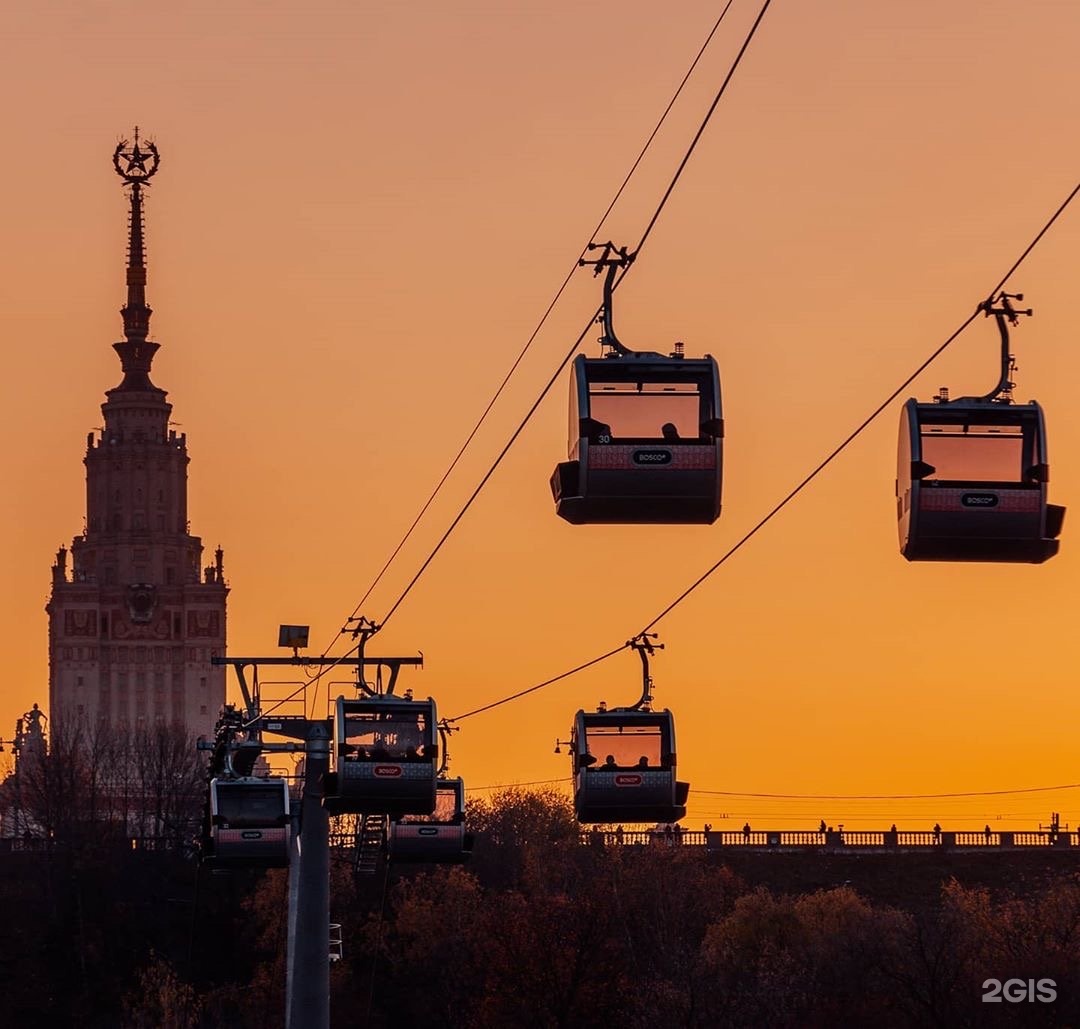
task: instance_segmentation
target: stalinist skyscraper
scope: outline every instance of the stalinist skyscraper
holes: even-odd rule
[[[87,437],[85,533],[73,539],[70,554],[61,546],[52,570],[52,592],[46,608],[49,618],[51,728],[138,728],[177,723],[195,735],[210,735],[225,695],[224,669],[211,667],[209,658],[225,653],[227,592],[221,549],[204,569],[202,539],[190,534],[187,509],[187,437],[168,428],[172,406],[150,378],[151,364],[160,344],[148,340],[151,308],[147,305],[143,205],[149,181],[158,169],[159,155],[154,143],[140,140],[137,128],[133,143],[123,140],[114,153],[114,165],[128,192],[130,211],[126,304],[122,309],[124,340],[112,345],[120,360],[123,381],[105,393],[103,430]]]

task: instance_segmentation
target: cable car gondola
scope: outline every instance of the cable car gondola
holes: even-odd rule
[[[438,779],[435,811],[428,815],[407,815],[390,823],[388,842],[389,858],[394,862],[462,863],[471,856],[473,838],[465,832],[464,787],[462,778]]]
[[[985,315],[994,314],[1002,339],[1001,377],[996,389],[985,396],[949,399],[945,390],[930,404],[908,399],[901,413],[896,487],[899,539],[902,555],[909,561],[1044,562],[1057,554],[1065,507],[1047,503],[1048,465],[1045,422],[1038,402],[1013,403],[1009,375],[1014,365],[1009,351],[1007,322],[1016,325],[1020,314],[1031,315],[1031,310],[1015,311],[1010,302],[1023,296],[1004,294],[982,305]]]
[[[210,781],[210,857],[215,865],[232,865],[250,867],[285,867],[289,864],[290,844],[290,805],[288,783],[284,778],[264,778],[248,776],[232,778],[218,777]]]
[[[574,524],[631,523],[713,523],[721,511],[723,422],[718,367],[713,357],[684,358],[681,343],[671,355],[628,350],[617,338],[612,321],[612,295],[615,273],[634,259],[608,242],[600,259],[588,263],[607,270],[604,288],[602,345],[612,349],[601,358],[576,357],[572,367],[568,461],[558,464],[550,480],[558,516]]]
[[[583,823],[676,822],[685,817],[689,785],[676,779],[676,757],[673,714],[668,710],[654,711],[649,708],[651,680],[648,671],[648,656],[654,651],[649,635],[643,634],[630,643],[643,661],[645,687],[642,697],[634,707],[607,710],[602,704],[595,712],[577,711],[572,731],[570,745],[574,783],[574,804],[578,820]]]
[[[436,710],[433,699],[419,700],[387,694],[374,694],[351,699],[339,696],[336,701],[334,723],[333,771],[328,777],[324,806],[331,814],[346,813],[386,814],[393,818],[411,814],[429,814],[435,810],[439,752]]]
[[[574,802],[578,820],[583,823],[676,822],[685,817],[689,784],[677,781],[673,715],[666,709],[659,712],[618,708],[593,712],[577,711],[571,738],[575,788]]]

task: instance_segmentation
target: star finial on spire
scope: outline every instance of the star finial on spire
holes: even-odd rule
[[[143,187],[156,172],[160,162],[158,150],[152,141],[141,139],[136,125],[133,145],[126,138],[119,142],[113,153],[114,167],[126,186],[130,186],[130,209],[127,273],[127,301],[121,312],[123,318],[125,341],[113,345],[120,357],[125,377],[120,389],[154,389],[149,379],[151,363],[159,344],[147,341],[152,310],[146,302],[146,271],[143,214]]]
[[[115,149],[113,159],[116,172],[128,184],[145,184],[157,171],[160,161],[158,149],[152,141],[144,140],[141,148],[138,126],[135,126],[134,143],[130,145],[128,140],[122,139]]]

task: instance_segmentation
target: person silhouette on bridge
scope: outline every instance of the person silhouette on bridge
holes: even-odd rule
[[[936,823],[933,828],[934,842],[939,843],[941,839],[941,828],[940,824]]]
[[[751,834],[751,827],[748,821],[747,823],[744,824],[743,830],[744,841],[749,842]]]

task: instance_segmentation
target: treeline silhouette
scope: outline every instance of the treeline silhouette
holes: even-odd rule
[[[931,904],[892,905],[866,898],[846,884],[808,891],[760,884],[777,858],[762,856],[753,876],[700,847],[585,845],[566,798],[552,791],[509,789],[468,805],[476,851],[465,868],[380,867],[375,875],[354,876],[348,849],[334,852],[330,918],[343,926],[344,955],[330,970],[333,1026],[421,1027],[756,1027],[1080,1025],[1080,879],[1060,860],[1049,877],[1024,876],[1026,854],[1008,866],[1022,872],[993,890],[940,875]],[[186,839],[203,803],[200,770],[180,732],[159,728],[134,736],[98,770],[93,739],[57,741],[39,769],[20,784],[20,800],[46,844],[7,839],[0,849],[0,1021],[9,1025],[261,1029],[284,1025],[287,872],[212,874],[200,871]],[[983,1001],[985,979],[1054,980],[1057,1000]],[[133,832],[152,826],[177,845],[155,850],[132,849]],[[904,877],[907,865],[899,858],[872,860]],[[14,789],[11,779],[1,789],[6,812]]]

